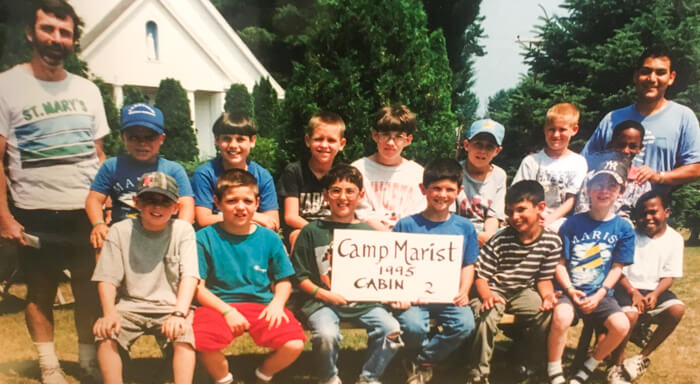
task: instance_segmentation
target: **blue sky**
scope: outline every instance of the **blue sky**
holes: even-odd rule
[[[483,25],[487,37],[481,41],[486,50],[486,55],[475,59],[476,81],[473,89],[479,100],[479,106],[478,115],[483,115],[486,110],[488,98],[500,90],[515,86],[522,75],[527,69],[522,60],[520,45],[516,42],[518,34],[522,41],[535,38],[534,26],[541,23],[538,18],[544,15],[540,5],[545,9],[548,15],[563,14],[564,10],[558,7],[564,1],[560,0],[482,0],[481,7],[481,15],[486,16]]]

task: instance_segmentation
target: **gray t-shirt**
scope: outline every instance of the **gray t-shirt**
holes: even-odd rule
[[[483,231],[484,221],[490,217],[495,217],[501,221],[505,221],[505,204],[506,182],[507,175],[503,169],[497,166],[492,164],[492,170],[483,181],[474,179],[469,175],[463,162],[464,171],[463,182],[464,189],[458,196],[456,202],[457,203],[456,212],[461,216],[468,218],[474,226],[477,232]]]
[[[117,309],[121,311],[143,313],[168,313],[172,311],[176,301],[177,290],[181,277],[188,276],[199,278],[198,262],[195,235],[193,228],[189,223],[175,219],[171,220],[166,229],[158,232],[151,232],[144,229],[138,218],[121,221],[113,225],[108,232],[91,281],[111,283],[117,287]]]

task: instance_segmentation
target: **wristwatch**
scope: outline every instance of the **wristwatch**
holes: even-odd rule
[[[180,311],[175,311],[170,314],[170,315],[175,317],[186,318],[186,314]]]

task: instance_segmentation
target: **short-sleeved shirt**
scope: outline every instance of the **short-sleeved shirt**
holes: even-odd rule
[[[492,165],[492,170],[483,181],[474,179],[467,173],[465,163],[463,163],[464,168],[463,183],[464,189],[459,194],[456,201],[456,213],[467,218],[474,224],[475,229],[479,232],[483,231],[484,222],[487,218],[494,217],[501,221],[505,221],[505,204],[506,182],[507,176],[504,170],[496,165]]]
[[[295,243],[291,258],[296,274],[294,279],[297,284],[307,279],[319,286],[324,288],[325,284],[321,279],[321,275],[329,275],[332,279],[331,268],[331,255],[333,231],[339,229],[372,230],[369,225],[362,223],[355,224],[326,221],[313,221],[303,227]],[[305,299],[300,309],[301,314],[306,318],[322,307],[331,307],[341,319],[346,320],[356,319],[378,305],[378,303],[366,302],[353,302],[346,305],[333,305],[316,298],[305,295]]]
[[[127,154],[107,159],[99,169],[90,189],[110,197],[112,201],[112,216],[113,222],[117,222],[127,217],[133,217],[138,213],[133,202],[133,197],[137,193],[138,178],[146,173],[155,171],[162,172],[173,177],[177,182],[180,196],[193,196],[189,179],[183,167],[178,163],[159,157],[156,162],[150,163],[138,161]]]
[[[613,263],[630,264],[634,262],[634,250],[635,232],[631,224],[618,216],[606,221],[595,220],[586,213],[581,213],[573,216],[566,220],[558,230],[563,243],[563,256],[566,261],[568,272],[573,286],[582,291],[588,296],[600,289]],[[611,289],[607,296],[614,294]]]
[[[214,198],[216,187],[217,179],[225,170],[223,166],[221,157],[217,157],[199,166],[195,171],[192,177],[191,183],[195,201],[195,206],[201,206],[211,209],[214,214],[219,212],[214,203]],[[275,187],[273,179],[270,173],[264,168],[255,162],[247,159],[247,171],[251,173],[257,181],[260,199],[260,203],[257,212],[263,212],[279,209]]]
[[[587,163],[584,157],[573,152],[556,159],[550,157],[542,150],[536,153],[528,155],[523,160],[513,180],[513,184],[521,180],[536,180],[543,186],[545,193],[545,200],[548,210],[555,209],[562,205],[568,195],[575,195],[579,192],[588,169]]]
[[[683,261],[684,241],[681,235],[670,227],[667,227],[664,233],[660,236],[656,238],[649,238],[646,234],[636,231],[634,263],[623,268],[623,273],[634,287],[638,289],[651,290],[656,289],[660,280],[667,277],[676,278],[682,277]]]
[[[306,161],[299,161],[289,164],[283,171],[277,186],[278,197],[284,206],[284,199],[288,197],[295,197],[299,199],[299,216],[310,222],[327,218],[330,214],[330,210],[328,205],[323,196],[323,189],[320,180],[313,174]]]
[[[503,293],[513,292],[521,289],[534,287],[538,281],[549,280],[553,279],[556,266],[561,256],[562,250],[562,241],[556,233],[547,228],[543,228],[538,238],[525,245],[518,236],[518,232],[509,225],[492,237],[481,249],[475,269],[477,278],[485,279],[492,290]]]
[[[196,232],[200,277],[205,280],[205,287],[226,303],[249,302],[268,304],[274,296],[270,288],[272,282],[293,276],[295,272],[289,258],[277,233],[267,228],[260,226],[256,226],[255,231],[247,235],[238,235],[229,233],[222,228],[220,223],[215,223]]]
[[[460,235],[464,237],[462,255],[462,267],[475,263],[479,252],[477,236],[473,224],[468,220],[462,217],[452,213],[446,221],[438,222],[434,222],[427,219],[421,214],[416,214],[400,219],[393,228],[393,232],[452,235]]]
[[[163,231],[148,231],[141,224],[138,218],[132,218],[117,223],[110,228],[91,280],[110,283],[118,287],[117,306],[119,311],[142,313],[171,313],[176,303],[177,291],[181,278],[187,276],[199,278],[199,271],[194,231],[191,225],[184,221],[173,219]]]
[[[614,127],[621,122],[628,120],[640,122],[645,128],[644,146],[642,150],[635,158],[633,162],[634,166],[645,165],[658,172],[669,171],[683,165],[700,163],[700,129],[696,115],[690,108],[670,100],[660,111],[649,116],[641,115],[634,104],[608,113],[601,121],[581,153],[586,157],[590,154],[604,150],[611,140]]]
[[[84,209],[89,187],[99,167],[99,162],[94,142],[109,133],[101,95],[95,84],[84,78],[68,73],[66,79],[59,81],[44,81],[36,79],[27,69],[25,64],[20,64],[0,74],[0,133],[7,141],[7,168],[9,173],[8,184],[14,204],[23,209],[73,210]]]
[[[394,166],[387,166],[376,162],[367,157],[363,157],[350,164],[355,167],[362,173],[365,192],[365,196],[356,209],[356,215],[360,220],[365,221],[372,219],[378,220],[390,228],[402,217],[421,212],[426,206],[426,200],[418,186],[422,183],[423,167],[414,161],[404,159],[401,164]]]

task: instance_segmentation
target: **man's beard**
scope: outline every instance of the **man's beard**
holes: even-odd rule
[[[41,59],[48,64],[53,66],[57,66],[62,65],[65,59],[72,53],[72,49],[69,48],[57,43],[45,43],[38,41],[35,37],[34,41],[34,45]]]

